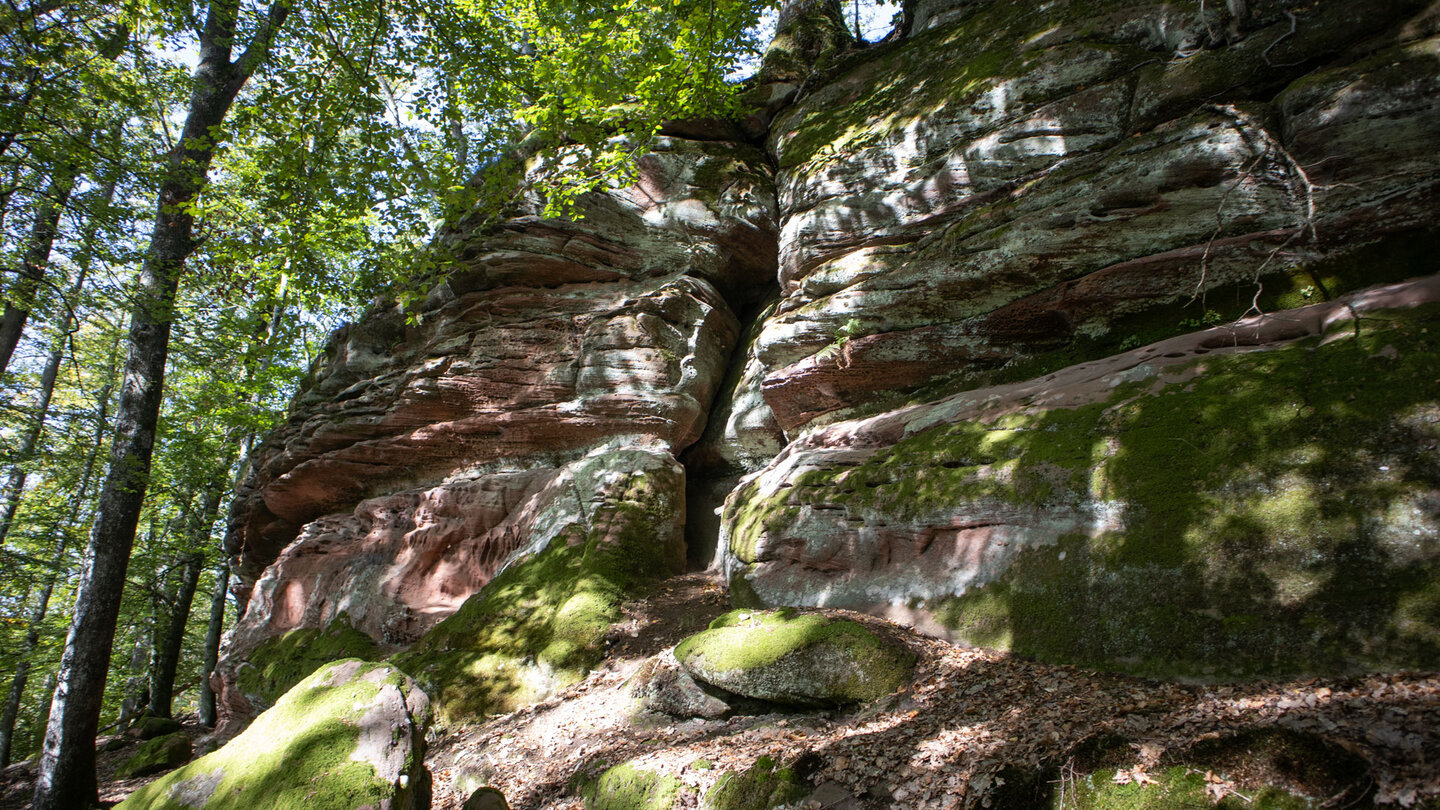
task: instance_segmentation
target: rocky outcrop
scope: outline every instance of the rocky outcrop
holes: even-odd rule
[[[324,666],[297,685],[246,730],[223,747],[136,791],[120,805],[128,810],[180,807],[198,808],[309,807],[318,810],[416,810],[430,806],[429,775],[424,766],[424,735],[430,719],[427,696],[407,677],[390,666],[351,659]]]
[[[282,426],[262,446],[234,508],[227,548],[239,556],[246,610],[218,674],[237,716],[249,711],[238,681],[245,662],[297,630],[350,627],[423,682],[450,719],[513,707],[573,681],[600,656],[621,602],[667,571],[718,563],[742,605],[845,607],[882,615],[946,637],[1099,668],[1195,678],[1440,666],[1434,592],[1440,565],[1434,250],[1439,247],[1440,13],[1423,2],[1164,4],[1140,0],[1035,4],[941,0],[906,2],[898,31],[876,46],[853,42],[827,0],[796,0],[749,96],[753,113],[739,122],[677,122],[638,163],[638,182],[583,196],[581,221],[543,218],[539,200],[522,194],[501,218],[462,220],[436,240],[442,266],[409,308],[385,302],[335,336]],[[531,161],[531,178],[564,163],[548,151]]]
[[[979,389],[810,432],[737,490],[727,506],[733,594],[753,603],[845,607],[879,613],[954,639],[1053,659],[1159,676],[1227,677],[1286,672],[1429,666],[1436,660],[1433,584],[1440,575],[1440,383],[1433,364],[1440,347],[1440,281],[1433,277],[1179,337],[1022,383]]]
[[[640,161],[637,184],[583,197],[579,223],[542,219],[539,200],[525,198],[499,223],[464,223],[442,237],[440,250],[454,262],[419,308],[381,307],[336,334],[285,423],[257,452],[254,470],[234,506],[229,548],[239,556],[247,612],[230,639],[217,679],[232,693],[240,663],[268,640],[299,628],[325,628],[340,619],[391,651],[414,642],[508,566],[540,553],[553,539],[610,532],[595,520],[620,508],[630,479],[657,465],[668,475],[673,456],[699,438],[739,333],[736,315],[770,287],[774,264],[773,197],[761,154],[742,145],[667,139]],[[660,573],[683,566],[684,480],[674,476],[645,548],[630,548],[640,559],[661,558]]]
[[[1435,10],[1413,2],[1374,7],[1247,3],[1239,14],[1119,0],[1096,4],[921,3],[911,7],[908,39],[862,52],[776,118],[767,142],[779,165],[781,299],[753,343],[761,395],[792,444],[730,494],[721,521],[732,594],[740,604],[850,607],[890,617],[957,640],[1018,650],[1038,657],[1155,675],[1209,678],[1440,664],[1430,608],[1437,567],[1436,381],[1425,365],[1433,355],[1433,281],[1345,298],[1345,292],[1434,273],[1440,39]]]
[[[1253,304],[1267,311],[1424,271],[1409,248],[1418,240],[1432,247],[1437,169],[1429,148],[1440,128],[1434,21],[1418,4],[1284,6],[1254,3],[1240,38],[1228,46],[1212,40],[1199,14],[1153,3],[1113,0],[1098,4],[954,3],[945,24],[875,52],[780,115],[768,140],[779,166],[781,303],[758,337],[756,353],[765,367],[763,394],[789,436],[817,420],[890,405],[908,393],[923,395],[1051,370],[1181,330],[1183,321],[1239,314]],[[1361,247],[1411,258],[1360,253]]]

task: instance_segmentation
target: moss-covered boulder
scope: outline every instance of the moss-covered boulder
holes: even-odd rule
[[[115,775],[117,779],[126,779],[154,774],[175,768],[187,762],[192,756],[192,744],[190,738],[182,732],[178,732],[151,739],[140,745],[135,754],[128,759],[117,768]]]
[[[141,740],[150,740],[180,731],[182,727],[181,723],[171,718],[146,715],[136,720],[131,726],[126,733]]]
[[[428,697],[406,676],[388,665],[350,659],[326,665],[295,686],[241,734],[218,751],[201,758],[136,791],[120,806],[128,810],[356,810],[363,807],[408,810],[428,806],[428,776],[423,763],[424,732],[430,717]]]
[[[1252,727],[1166,752],[1148,768],[1135,761],[1136,747],[1120,736],[1106,735],[1083,741],[1064,758],[1064,765],[1042,773],[1013,771],[1004,785],[991,794],[996,807],[1048,807],[1058,810],[1139,810],[1206,809],[1317,810],[1324,807],[1371,807],[1377,785],[1364,759],[1317,735],[1275,727]]]
[[[915,661],[914,654],[854,621],[785,609],[770,611],[733,611],[713,621],[709,629],[686,639],[676,647],[675,657],[693,678],[729,692],[756,699],[803,706],[827,706],[872,701],[899,689],[909,680]]]
[[[651,583],[684,567],[683,528],[684,469],[668,454],[626,450],[595,455],[574,466],[569,474],[580,481],[568,489],[591,492],[593,499],[552,515],[553,539],[531,554],[519,558],[451,615],[392,661],[420,681],[435,700],[440,718],[450,722],[511,710],[537,700],[580,679],[603,656],[605,632],[621,617],[621,603],[642,594]]]
[[[706,810],[764,810],[797,801],[809,793],[805,782],[793,768],[780,766],[772,757],[761,756],[753,766],[743,771],[723,774],[701,800],[701,806]]]
[[[472,792],[460,810],[510,810],[508,803],[502,792],[495,788],[486,786],[479,788]]]
[[[1028,381],[967,392],[814,432],[790,445],[771,466],[742,485],[726,503],[733,590],[765,605],[826,605],[900,616],[965,643],[1015,651],[1036,658],[1155,677],[1212,679],[1440,666],[1440,379],[1440,278],[1430,277],[1182,336]]]
[[[582,786],[580,791],[584,799],[586,810],[671,810],[687,791],[683,783],[674,777],[647,770],[632,763],[627,762],[611,768],[594,781]]]

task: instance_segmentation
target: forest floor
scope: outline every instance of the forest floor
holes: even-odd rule
[[[726,773],[743,771],[765,756],[792,767],[809,782],[811,794],[793,807],[831,810],[1064,807],[1088,779],[1139,786],[1192,773],[1212,801],[1232,795],[1248,806],[1259,784],[1278,785],[1329,807],[1360,807],[1373,803],[1440,808],[1440,672],[1250,683],[1222,686],[1163,683],[1039,663],[913,635],[902,637],[919,658],[913,685],[877,705],[853,711],[762,712],[712,720],[682,720],[639,712],[626,683],[646,658],[662,653],[728,609],[728,598],[718,582],[696,573],[667,581],[651,597],[628,604],[626,619],[611,631],[606,662],[583,681],[539,704],[474,725],[432,730],[427,762],[433,775],[433,810],[458,810],[476,783],[499,787],[514,810],[579,810],[578,787],[620,762],[676,777],[689,788],[680,801],[690,807]],[[0,810],[25,808],[34,779],[25,768],[13,766],[0,776]],[[149,779],[103,782],[102,797],[114,803]],[[133,746],[101,755],[102,781],[133,751]]]
[[[700,574],[670,580],[652,597],[631,604],[604,665],[577,685],[537,705],[474,726],[447,730],[430,749],[435,810],[457,810],[476,781],[499,788],[515,810],[582,808],[574,788],[619,762],[675,776],[692,789],[691,803],[725,773],[746,770],[764,756],[796,767],[815,789],[800,807],[852,810],[867,808],[1048,807],[1090,774],[1105,768],[1104,780],[1142,785],[1180,767],[1210,762],[1199,774],[1212,801],[1233,794],[1248,802],[1258,784],[1274,784],[1337,806],[1440,803],[1440,673],[1256,682],[1227,686],[1162,683],[1028,661],[1012,655],[963,648],[914,634],[904,638],[920,660],[912,686],[878,705],[851,711],[744,714],[718,720],[679,720],[638,712],[626,682],[646,658],[663,652],[729,608],[721,585]]]

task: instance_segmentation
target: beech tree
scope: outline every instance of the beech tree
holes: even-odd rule
[[[146,53],[192,41],[199,61],[189,81],[182,130],[158,165],[135,170],[153,181],[156,195],[147,246],[128,294],[131,304],[108,469],[93,513],[42,751],[33,806],[41,809],[89,806],[98,798],[93,754],[130,559],[151,479],[173,331],[183,325],[187,265],[203,242],[210,284],[228,275],[235,290],[294,288],[296,298],[350,289],[334,272],[342,266],[369,281],[413,270],[434,225],[442,216],[471,210],[484,190],[467,182],[476,164],[494,165],[522,136],[579,144],[589,172],[547,192],[557,211],[591,184],[628,169],[628,156],[669,117],[722,110],[731,96],[723,76],[735,51],[746,46],[758,3],[739,0],[620,0],[598,4],[568,0],[333,2],[221,0],[130,0],[96,6],[108,25],[134,31]],[[173,685],[175,622],[184,620],[203,566],[185,556],[171,616],[159,619],[156,674]],[[264,199],[264,211],[247,229],[224,225],[240,198],[216,193],[236,178],[264,179],[250,190]],[[33,27],[63,7],[39,2],[11,16],[0,15],[0,36]],[[33,72],[17,74],[4,91],[22,107],[31,103],[42,85]],[[209,499],[192,502],[196,543],[208,536]],[[9,166],[13,179],[44,178],[47,163]],[[169,104],[156,96],[152,131],[164,133],[169,125]],[[358,243],[363,261],[330,261]]]

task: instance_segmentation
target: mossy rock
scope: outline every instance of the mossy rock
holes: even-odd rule
[[[325,628],[299,628],[266,640],[250,651],[236,673],[236,682],[242,692],[262,707],[271,705],[291,688],[324,664],[348,658],[376,660],[384,657],[384,652],[372,638],[351,626],[342,613]]]
[[[624,468],[629,483],[604,495],[588,514],[575,514],[542,551],[513,564],[408,649],[391,660],[422,683],[435,701],[438,713],[444,722],[457,722],[520,708],[579,680],[603,657],[605,634],[621,616],[621,604],[644,593],[650,585],[684,566],[683,535],[678,517],[683,511],[683,469],[671,457],[641,452],[621,452],[594,460],[592,476]]]
[[[1324,805],[1319,801],[1312,801],[1274,786],[1267,786],[1244,796],[1228,793],[1213,801],[1205,771],[1183,766],[1173,766],[1162,770],[1147,773],[1145,781],[1129,778],[1114,770],[1104,769],[1066,782],[1063,804],[1058,790],[1050,805],[1055,810],[1209,810],[1214,807],[1223,810],[1317,810]]]
[[[1277,727],[1255,727],[1203,741],[1165,753],[1158,766],[1135,776],[1133,746],[1123,737],[1107,733],[1083,741],[1062,757],[1065,767],[1007,776],[1006,788],[993,794],[996,809],[1047,807],[1068,810],[1171,810],[1175,808],[1261,808],[1265,810],[1313,810],[1333,806],[1370,807],[1375,786],[1365,760],[1316,735]],[[1023,790],[1011,791],[1009,782],[1019,775]]]
[[[502,792],[492,787],[482,787],[477,789],[468,797],[461,810],[511,810]]]
[[[724,774],[704,796],[701,806],[707,810],[764,810],[799,800],[809,793],[805,780],[800,777],[794,768],[779,766],[775,760],[767,756],[761,756],[753,766],[741,772]]]
[[[290,690],[246,730],[217,751],[192,762],[135,792],[119,806],[128,810],[356,810],[363,807],[387,807],[404,810],[428,806],[428,775],[423,766],[423,736],[429,721],[428,700],[412,680],[391,666],[351,659],[324,666]]]
[[[1440,305],[1367,310],[1358,320],[1337,322],[1321,335],[1232,354],[1203,347],[1168,365],[1139,364],[1075,407],[1027,407],[953,422],[921,415],[899,440],[866,453],[820,449],[789,455],[795,471],[778,490],[761,474],[741,486],[726,503],[731,552],[744,565],[730,582],[762,604],[870,605],[901,601],[949,629],[952,640],[1049,661],[1159,678],[1218,680],[1440,667],[1440,555],[1437,551],[1440,423]],[[941,559],[924,568],[885,567],[883,554],[848,527],[888,525],[915,531],[950,525],[957,515],[993,517],[998,542],[984,548],[985,568]],[[792,566],[769,550],[817,537],[796,559],[849,543],[858,562],[843,579]]]
[[[898,690],[909,680],[915,663],[914,655],[893,641],[887,640],[854,621],[783,609],[771,611],[732,611],[713,621],[709,629],[684,640],[675,649],[676,658],[691,676],[702,682],[750,698],[800,706],[829,706],[872,701]]]
[[[150,740],[180,731],[182,727],[181,723],[171,718],[152,716],[147,715],[135,721],[130,728],[127,733],[141,740]]]
[[[181,731],[149,740],[139,746],[138,750],[117,769],[115,775],[119,779],[127,779],[159,773],[180,766],[192,757],[192,744],[190,738]]]
[[[685,786],[676,778],[646,770],[631,763],[624,763],[608,769],[595,781],[583,786],[580,791],[587,810],[671,810],[686,792]]]

